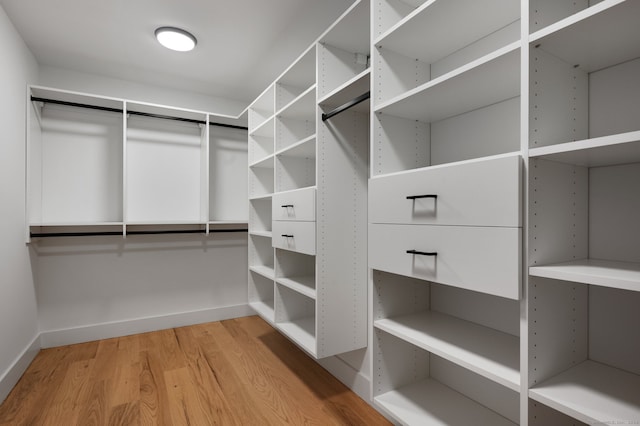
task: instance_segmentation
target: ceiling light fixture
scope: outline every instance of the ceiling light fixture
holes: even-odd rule
[[[158,42],[167,48],[177,51],[190,51],[196,46],[197,42],[196,38],[193,35],[186,31],[175,27],[161,27],[155,30],[155,35]]]

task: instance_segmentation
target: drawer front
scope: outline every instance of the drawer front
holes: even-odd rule
[[[520,299],[521,277],[521,228],[449,226],[369,224],[369,267],[380,270],[513,299]],[[412,249],[418,253],[406,253]]]
[[[369,222],[374,223],[392,223],[516,227],[521,226],[521,215],[522,161],[519,155],[435,167],[384,177],[369,179]]]
[[[272,205],[272,217],[274,221],[286,220],[287,221],[316,221],[316,193],[315,188],[306,188],[303,189],[274,194]]]
[[[316,251],[316,222],[278,221],[273,223],[273,232],[272,243],[273,247],[302,253],[311,255],[315,255]]]

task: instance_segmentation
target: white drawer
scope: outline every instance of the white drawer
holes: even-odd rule
[[[492,226],[521,227],[521,200],[522,176],[521,167],[522,161],[519,154],[491,159],[440,166],[370,179],[369,184],[369,222],[374,223],[404,223],[448,225]]]
[[[272,216],[273,220],[305,221],[315,221],[316,214],[315,193],[315,188],[305,188],[301,189],[279,193],[273,195],[272,210]]]
[[[513,299],[520,299],[521,277],[521,228],[450,226],[369,224],[369,267],[380,270]],[[410,249],[424,253],[438,253],[433,255],[407,253]]]
[[[284,249],[311,255],[315,255],[316,251],[316,222],[277,221],[273,223],[272,245],[276,248]]]

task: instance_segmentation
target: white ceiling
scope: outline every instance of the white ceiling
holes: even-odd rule
[[[353,0],[0,0],[1,5],[35,56],[39,64],[151,84],[247,102],[251,101],[297,57],[336,19],[349,7]],[[176,26],[191,32],[199,40],[195,51],[185,53],[166,50],[155,41],[154,30],[161,26]]]

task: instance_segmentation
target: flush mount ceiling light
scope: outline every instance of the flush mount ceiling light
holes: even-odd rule
[[[187,31],[173,27],[161,27],[155,30],[155,35],[158,42],[167,48],[177,51],[191,51],[196,45],[197,41],[195,37]]]

